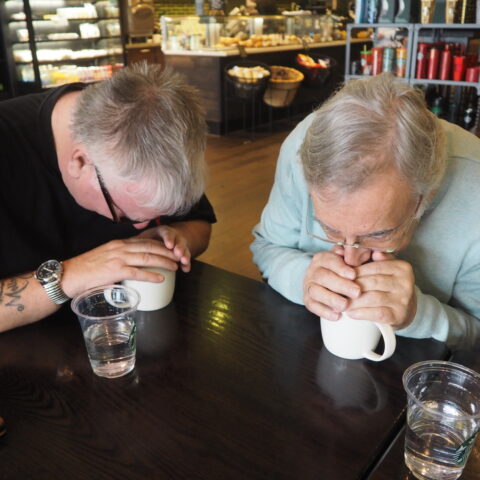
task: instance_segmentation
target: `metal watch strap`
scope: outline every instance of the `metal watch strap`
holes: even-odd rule
[[[67,296],[62,289],[59,281],[55,281],[44,285],[43,286],[47,294],[50,298],[55,303],[59,305],[64,303],[71,299]]]

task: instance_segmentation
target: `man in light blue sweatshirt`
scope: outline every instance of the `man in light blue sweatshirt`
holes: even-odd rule
[[[255,262],[272,287],[291,301],[304,305],[315,314],[334,321],[345,311],[350,317],[388,323],[396,329],[398,335],[419,338],[433,338],[447,343],[452,348],[465,348],[480,344],[480,139],[458,127],[436,118],[427,108],[421,92],[385,74],[351,82],[298,125],[282,145],[273,188],[259,224],[254,228],[255,239],[251,247]]]

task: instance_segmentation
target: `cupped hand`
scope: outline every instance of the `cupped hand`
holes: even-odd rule
[[[342,256],[332,251],[324,251],[314,255],[313,259],[307,271],[304,281],[304,303],[307,309],[317,315],[330,320],[339,320],[341,312],[347,309],[351,299],[357,298],[360,293],[360,288],[355,281],[356,274],[355,269],[345,263]]]
[[[159,226],[144,231],[137,237],[146,238],[158,239],[162,241],[166,248],[172,252],[176,261],[180,263],[182,271],[186,272],[190,271],[191,265],[191,255],[186,238],[175,228],[168,226]]]
[[[372,262],[356,267],[356,282],[361,288],[362,294],[352,301],[346,313],[351,317],[357,319],[367,319],[374,322],[390,324],[396,329],[404,328],[412,322],[416,313],[417,302],[415,290],[415,278],[412,266],[407,262],[396,259],[393,255],[378,252],[374,252],[372,256]]]
[[[88,289],[102,285],[114,283],[128,279],[155,282],[160,282],[165,279],[161,274],[145,270],[137,267],[160,267],[174,271],[178,270],[177,257],[173,251],[165,246],[163,242],[149,238],[142,238],[138,236],[123,240],[114,240],[82,254],[63,262],[64,272],[62,283],[63,289],[68,296],[72,297]]]

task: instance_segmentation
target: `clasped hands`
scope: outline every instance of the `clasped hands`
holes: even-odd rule
[[[396,259],[393,255],[380,252],[373,252],[371,262],[355,267],[347,265],[344,261],[342,247],[334,247],[333,251],[326,251],[315,254],[304,278],[304,302],[307,309],[319,316],[334,321],[339,319],[342,312],[347,313],[353,319],[366,319],[379,323],[385,323],[390,325],[395,329],[401,329],[406,327],[413,321],[416,311],[415,279],[412,267],[408,262]]]
[[[137,267],[161,267],[175,272],[179,267],[185,272],[189,272],[191,256],[186,239],[176,228],[165,226],[160,226],[143,231],[140,235],[121,240],[114,240],[84,253],[78,256],[64,261],[64,274],[62,282],[63,289],[68,296],[72,297],[90,288],[102,285],[119,282],[127,279],[154,282],[160,282],[164,280],[161,274],[142,269]]]

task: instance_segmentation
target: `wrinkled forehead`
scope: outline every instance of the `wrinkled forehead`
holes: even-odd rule
[[[311,186],[310,191],[315,216],[320,220],[340,231],[347,231],[353,224],[361,229],[376,228],[380,226],[384,228],[390,227],[402,220],[415,208],[417,197],[410,183],[398,176],[386,172],[378,174],[360,187],[352,191],[347,191],[334,185],[321,189]]]

